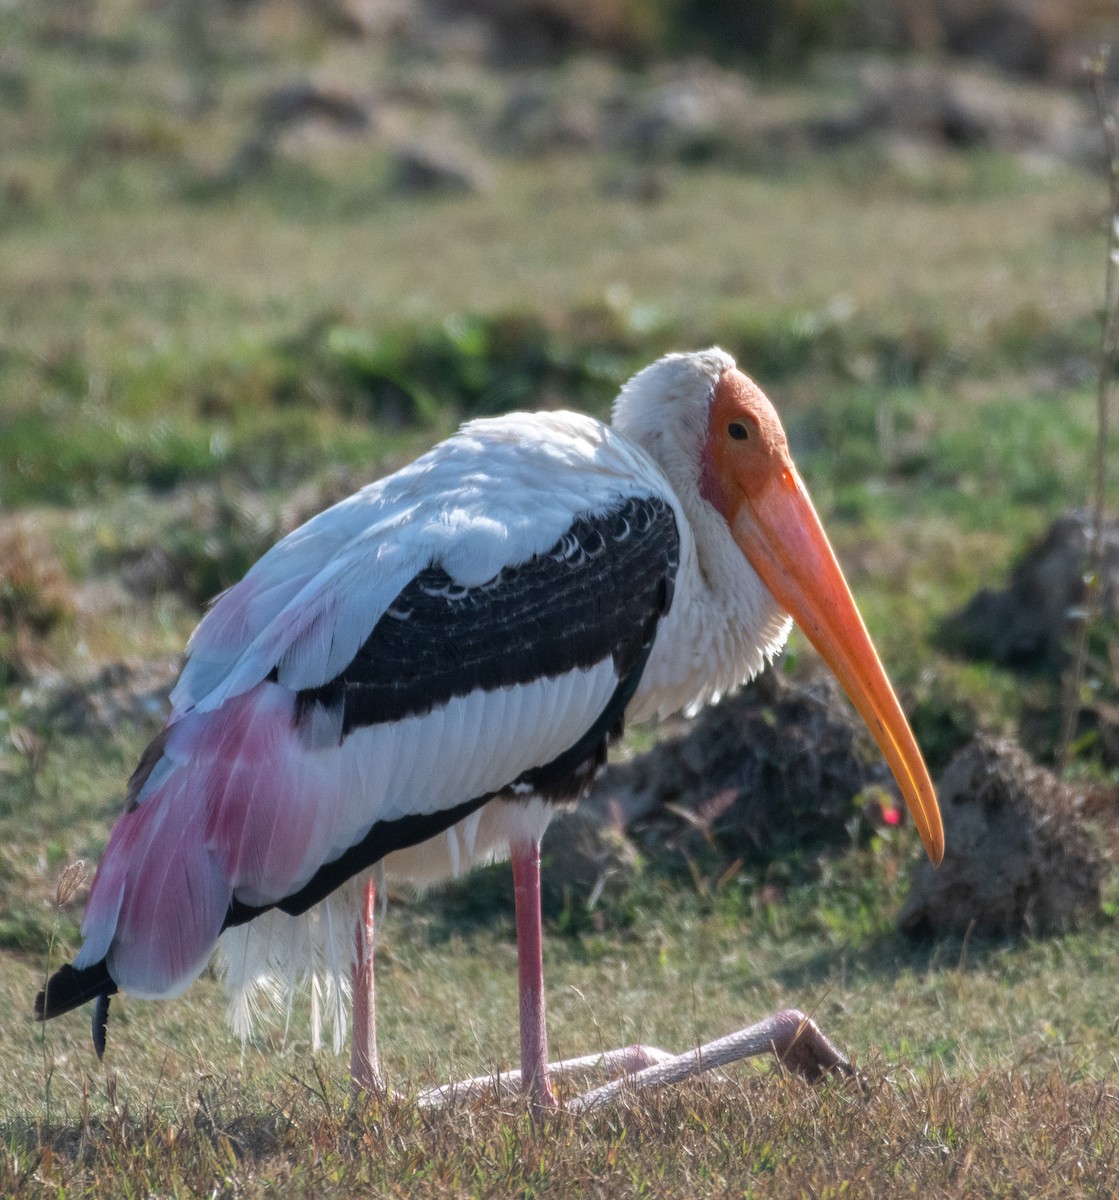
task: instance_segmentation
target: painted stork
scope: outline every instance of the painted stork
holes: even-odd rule
[[[715,350],[666,356],[636,375],[620,390],[610,425],[570,412],[519,413],[471,422],[415,462],[320,514],[279,542],[213,606],[194,633],[166,726],[142,755],[90,891],[76,960],[53,974],[35,1007],[43,1020],[95,999],[94,1040],[103,1049],[108,997],[119,989],[147,999],[175,996],[200,974],[224,932],[226,974],[243,990],[276,966],[289,968],[318,940],[344,944],[347,970],[353,958],[353,907],[380,862],[404,877],[435,877],[509,846],[515,887],[523,1086],[539,1105],[554,1103],[547,1067],[539,892],[539,841],[557,804],[578,799],[627,721],[695,709],[747,681],[783,645],[794,618],[841,682],[887,759],[934,863],[944,852],[939,810],[928,773],[794,464],[776,410],[726,353]]]

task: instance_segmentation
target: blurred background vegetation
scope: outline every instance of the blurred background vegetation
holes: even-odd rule
[[[934,684],[922,684],[942,619],[980,585],[995,586],[1030,539],[1087,497],[1106,209],[1103,148],[1085,84],[1081,59],[1116,29],[1113,6],[1092,0],[1068,2],[796,0],[745,5],[714,0],[468,0],[332,0],[328,3],[51,0],[0,7],[0,500],[19,520],[4,534],[14,549],[0,581],[0,683],[90,669],[122,654],[176,650],[204,603],[293,522],[410,455],[472,414],[568,404],[603,413],[625,375],[667,348],[722,342],[780,401],[799,455],[904,683],[920,690],[935,759],[980,717],[945,714],[958,701],[1005,726],[1034,686],[948,662]]]

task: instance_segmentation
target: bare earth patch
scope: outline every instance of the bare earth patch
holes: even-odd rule
[[[1085,823],[1088,815],[1111,815],[1113,824],[1117,800],[1116,789],[1069,786],[1035,763],[1014,742],[979,736],[953,759],[937,784],[946,835],[946,855],[939,870],[924,862],[917,867],[910,894],[898,920],[901,930],[916,935],[972,930],[984,936],[1068,929],[1100,912],[1101,886],[1110,866],[1101,841]]]

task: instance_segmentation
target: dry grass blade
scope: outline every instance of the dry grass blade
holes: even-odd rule
[[[85,860],[77,859],[68,864],[61,874],[58,881],[55,898],[57,907],[62,908],[66,906],[86,881],[87,873]]]

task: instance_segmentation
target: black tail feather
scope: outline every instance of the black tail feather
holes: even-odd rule
[[[103,1060],[107,1037],[107,1022],[109,1013],[110,993],[101,993],[96,998],[92,1018],[91,1028],[93,1045],[99,1062]]]
[[[64,965],[49,978],[45,990],[38,993],[35,1003],[35,1016],[37,1020],[45,1020],[61,1015],[97,997],[107,997],[117,992],[118,988],[107,970],[106,964],[104,960],[91,967],[76,970],[72,965]]]

